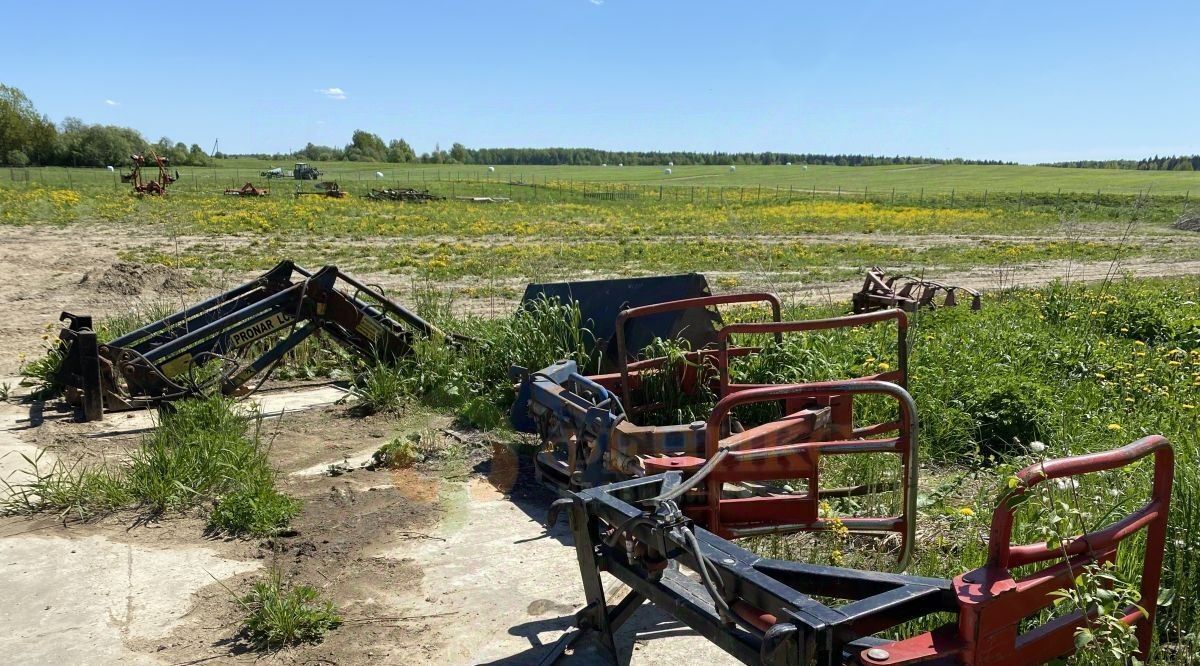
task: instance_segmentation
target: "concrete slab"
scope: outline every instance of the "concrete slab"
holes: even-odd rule
[[[277,417],[283,414],[336,403],[347,395],[348,391],[339,387],[330,385],[289,391],[281,391],[255,394],[246,399],[246,403],[257,406],[264,417]],[[156,426],[156,412],[152,410],[113,413],[105,416],[104,423],[106,427],[89,435],[91,437],[104,437],[130,434],[150,430]]]
[[[187,614],[193,593],[217,580],[258,568],[259,562],[229,560],[202,546],[155,549],[114,542],[100,536],[77,538],[17,536],[0,539],[0,589],[4,590],[5,603],[0,605],[0,652],[14,663],[67,664],[158,664],[153,657],[128,650],[125,640],[151,640],[167,636]]]
[[[47,470],[53,465],[54,456],[43,452],[37,447],[21,440],[19,433],[27,427],[28,423],[21,423],[20,420],[28,418],[28,409],[7,403],[0,403],[0,499],[8,494],[7,484],[15,485],[26,481],[33,470],[25,458],[38,461],[38,469]]]
[[[332,466],[336,466],[348,469],[358,469],[371,462],[375,453],[379,450],[379,446],[374,447],[310,466],[290,473],[294,477],[308,477],[319,476],[327,474]]]
[[[456,634],[429,641],[424,663],[455,664],[536,664],[571,625],[584,598],[574,551],[564,520],[548,535],[540,523],[546,507],[540,503],[525,505],[512,501],[481,479],[464,484],[445,484],[442,503],[447,512],[433,539],[404,543],[374,555],[418,561],[424,570],[421,599],[413,599],[403,612],[421,615],[450,614]],[[689,662],[721,666],[738,663],[715,646],[651,606],[642,607],[616,637],[623,662],[651,666]],[[583,664],[597,663],[595,654],[581,654],[562,663]],[[620,589],[617,580],[605,577],[608,588]]]

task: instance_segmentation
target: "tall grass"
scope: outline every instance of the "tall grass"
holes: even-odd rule
[[[0,505],[6,513],[56,512],[82,520],[130,507],[141,511],[147,517],[156,517],[170,511],[182,511],[212,502],[208,525],[212,531],[236,534],[268,535],[285,526],[300,510],[299,502],[278,491],[258,427],[260,423],[255,414],[239,408],[228,398],[216,396],[175,402],[170,411],[162,412],[157,428],[146,435],[127,461],[120,464],[96,465],[70,465],[60,460],[44,470],[38,469],[39,460],[29,458],[30,477],[24,484],[9,484],[9,497]]]
[[[363,406],[369,410],[393,409],[404,399],[418,400],[429,406],[455,411],[466,422],[484,428],[503,426],[513,399],[509,369],[515,365],[536,370],[566,358],[574,359],[584,369],[597,367],[598,356],[591,336],[577,306],[539,299],[525,304],[510,316],[496,319],[470,318],[433,320],[438,324],[472,338],[473,342],[450,344],[441,339],[419,340],[414,343],[413,353],[391,366],[375,364],[358,375],[354,390]],[[434,312],[448,312],[446,308],[435,308]]]
[[[315,588],[307,585],[286,586],[278,569],[273,569],[266,578],[255,583],[250,593],[237,599],[239,603],[247,613],[243,626],[243,634],[252,647],[259,650],[277,649],[287,645],[304,642],[319,642],[327,632],[336,628],[342,624],[342,618],[331,600],[323,599]]]

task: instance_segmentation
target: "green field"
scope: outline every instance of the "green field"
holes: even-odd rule
[[[18,243],[55,246],[65,258],[104,238],[100,270],[117,261],[179,269],[198,290],[229,283],[289,257],[311,268],[332,262],[387,291],[442,327],[479,341],[457,354],[440,344],[421,343],[397,366],[364,364],[313,341],[285,359],[277,378],[353,377],[356,399],[346,418],[369,412],[435,411],[502,441],[511,438],[504,417],[512,399],[509,366],[542,367],[562,357],[590,357],[585,343],[559,330],[567,317],[512,308],[526,281],[690,271],[706,273],[715,292],[774,290],[790,302],[783,316],[800,319],[842,314],[866,266],[929,276],[986,290],[982,313],[960,307],[920,313],[912,319],[911,386],[921,417],[922,498],[916,573],[948,577],[983,563],[985,523],[1013,469],[1040,459],[1110,449],[1147,434],[1163,433],[1174,441],[1178,462],[1163,586],[1174,601],[1159,611],[1159,663],[1200,664],[1200,566],[1191,554],[1200,528],[1197,411],[1200,407],[1200,235],[1171,226],[1181,213],[1198,210],[1189,189],[1200,184],[1197,174],[982,166],[886,167],[793,167],[678,167],[666,180],[661,168],[417,166],[321,164],[352,195],[341,199],[291,196],[312,182],[271,181],[272,196],[252,199],[222,196],[222,188],[252,180],[270,163],[239,159],[215,168],[180,168],[181,179],[165,197],[136,197],[115,173],[97,169],[0,170],[0,233]],[[0,512],[74,511],[91,517],[139,503],[172,512],[194,504],[146,492],[209,483],[208,479],[143,478],[136,463],[115,475],[99,469],[61,467]],[[761,363],[737,368],[739,381],[783,383],[860,375],[894,362],[883,329],[789,337]],[[1096,527],[1144,500],[1150,470],[1147,465],[1084,480],[1076,497],[1045,495],[1021,511],[1017,540],[1043,543]],[[277,493],[266,472],[245,480],[207,515],[210,524],[231,533],[268,533],[289,522],[300,504]],[[889,553],[866,544],[774,538],[746,544],[764,554],[871,568],[886,567]],[[426,188],[448,199],[416,204],[361,197],[372,187],[397,184]],[[33,351],[53,319],[23,316],[15,299],[12,346]],[[257,444],[233,431],[210,441],[238,444],[195,451],[226,466],[217,449],[265,461]],[[831,482],[888,481],[877,464],[822,471]],[[1136,578],[1145,546],[1137,540],[1116,559],[1122,577]],[[12,253],[10,271],[31,292],[42,288],[28,274],[41,268]],[[47,378],[56,358],[31,354],[24,373]],[[834,502],[831,512],[850,514],[873,508]],[[1110,664],[1092,650],[1075,664]],[[506,197],[503,203],[460,200],[464,195]],[[1171,279],[1121,279],[1121,274],[1177,276]],[[701,418],[711,403],[682,405]],[[730,319],[753,318],[753,311],[728,309]],[[76,297],[90,289],[72,277]]]
[[[1017,165],[904,165],[871,167],[803,166],[739,166],[732,172],[725,166],[674,166],[668,176],[665,166],[496,166],[492,173],[483,165],[437,165],[348,162],[315,163],[331,181],[362,182],[377,180],[376,171],[385,174],[381,182],[411,184],[444,181],[474,181],[538,183],[561,181],[681,188],[765,188],[798,191],[869,193],[879,196],[892,192],[911,194],[1006,192],[1058,192],[1126,194],[1142,193],[1184,195],[1195,190],[1200,196],[1200,172],[1181,172],[1061,168]],[[259,172],[274,166],[290,169],[292,163],[242,158],[221,160],[214,167],[180,167],[181,188],[201,188],[263,181]],[[0,182],[29,182],[62,185],[119,185],[116,174],[100,169],[45,168],[0,170]],[[120,172],[126,165],[114,165]]]

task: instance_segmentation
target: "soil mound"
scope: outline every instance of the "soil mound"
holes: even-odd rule
[[[86,274],[80,282],[81,285],[91,284],[97,292],[102,293],[129,296],[139,295],[146,291],[180,291],[189,289],[195,285],[185,272],[158,264],[145,265],[134,263],[121,262],[113,264],[96,279],[91,272]]]

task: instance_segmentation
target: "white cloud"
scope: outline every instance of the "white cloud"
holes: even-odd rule
[[[110,107],[114,107],[119,106],[119,102],[115,101],[111,99],[105,99],[104,104]]]
[[[330,99],[339,100],[345,100],[347,97],[344,91],[338,87],[331,87],[327,88],[315,89],[318,93],[325,96]]]
[[[600,6],[603,5],[605,0],[589,0],[590,3],[596,6]]]

